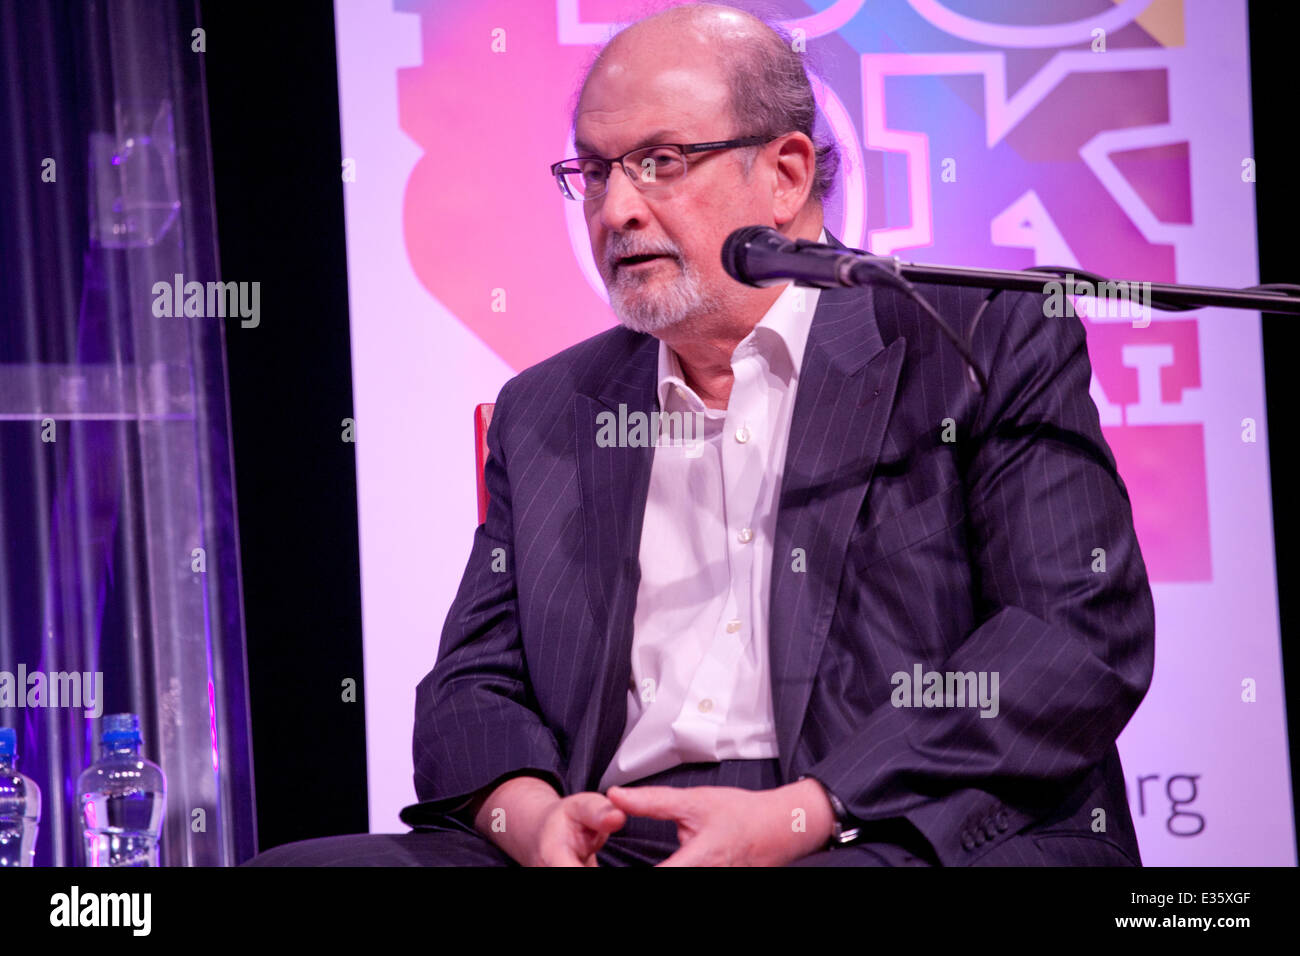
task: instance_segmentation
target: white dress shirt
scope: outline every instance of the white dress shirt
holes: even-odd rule
[[[676,354],[660,340],[658,392],[660,410],[704,423],[701,441],[672,444],[661,438],[654,451],[639,554],[641,575],[636,604],[626,722],[622,740],[599,784],[601,792],[683,763],[770,758],[778,756],[771,692],[768,631],[772,555],[780,488],[799,371],[820,290],[787,285],[759,323],[737,347],[731,358],[734,381],[726,410],[709,409],[685,381]]]

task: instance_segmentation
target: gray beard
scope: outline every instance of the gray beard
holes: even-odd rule
[[[611,307],[621,324],[633,331],[648,334],[653,334],[691,317],[718,310],[719,303],[717,297],[706,294],[701,280],[697,273],[677,260],[682,273],[672,282],[659,282],[652,290],[650,277],[645,280],[624,273],[613,285],[607,283]]]

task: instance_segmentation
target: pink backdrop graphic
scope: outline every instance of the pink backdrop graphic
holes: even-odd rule
[[[1038,264],[1082,265],[1108,276],[1175,282],[1173,236],[1158,228],[1145,236],[1139,221],[1159,227],[1191,222],[1187,140],[1169,124],[1166,70],[1140,53],[1162,45],[1150,32],[1111,13],[1044,39],[1083,38],[1066,48],[936,53],[864,52],[827,75],[829,88],[851,90],[860,104],[855,117],[822,88],[823,121],[834,128],[846,159],[832,231],[849,244],[861,244],[862,202],[856,224],[846,222],[844,198],[866,178],[882,196],[865,216],[870,250],[884,255],[926,249],[925,261],[1022,268]],[[564,104],[590,51],[591,28],[622,13],[617,3],[503,5],[438,3],[400,5],[421,15],[422,66],[398,71],[402,129],[425,150],[407,182],[404,223],[407,252],[420,282],[512,367],[518,371],[609,326],[609,314],[574,254],[586,231],[570,229],[552,181],[536,173],[564,154]],[[1131,487],[1140,542],[1153,580],[1206,580],[1210,569],[1202,421],[1182,403],[1183,391],[1201,386],[1194,321],[1160,319],[1153,329],[1090,326],[1090,353],[1106,436]],[[886,32],[892,21],[878,18],[869,31],[847,32],[864,4],[840,2],[815,15],[791,18],[812,42],[836,29],[853,50]],[[571,243],[537,243],[527,259],[484,256],[484,249],[504,249],[519,233],[570,236]],[[547,322],[503,324],[487,290],[503,288],[515,308],[548,316]],[[954,23],[936,3],[893,12]],[[1106,56],[1091,52],[1093,23],[1110,22]],[[965,20],[972,41],[995,40],[1001,27]],[[473,146],[449,149],[447,131],[473,128]],[[490,36],[502,30],[505,55],[486,43],[465,45],[464,36]],[[939,182],[937,159],[954,159],[955,181]],[[1073,4],[1079,14],[1108,4]],[[988,17],[1010,5],[989,3]]]
[[[418,409],[416,375],[394,375],[394,360],[456,369],[435,424],[437,452],[404,446],[387,424],[359,446],[367,675],[411,699],[406,683],[431,665],[441,622],[467,555],[474,516],[468,415],[512,374],[614,324],[590,255],[580,207],[562,199],[546,166],[573,153],[567,125],[572,94],[594,49],[630,14],[616,1],[337,0],[344,150],[358,165],[346,196],[357,401],[386,422]],[[1236,0],[1067,0],[1035,5],[994,0],[787,1],[785,24],[813,55],[821,125],[839,141],[843,162],[826,227],[848,244],[921,262],[1017,268],[1048,264],[1083,269],[1113,278],[1243,285],[1255,282],[1253,196],[1239,172],[1251,149],[1244,4]],[[1136,526],[1157,601],[1157,676],[1147,700],[1121,739],[1135,818],[1147,862],[1294,863],[1281,693],[1258,316],[1205,310],[1192,313],[1084,317],[1094,374],[1090,390],[1132,499]],[[411,714],[369,707],[373,827],[389,830],[410,771],[378,737],[408,734]],[[423,565],[410,579],[427,600],[417,605],[391,591],[412,521],[388,516],[394,495],[423,495],[415,525],[444,532],[445,569]],[[433,488],[405,492],[383,474],[422,465]],[[1239,685],[1247,677],[1276,694],[1247,705]],[[1242,419],[1256,423],[1259,441],[1242,442]]]

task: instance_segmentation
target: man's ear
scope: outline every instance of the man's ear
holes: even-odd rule
[[[815,173],[816,151],[813,143],[804,133],[794,132],[782,137],[768,146],[775,149],[775,168],[776,178],[773,196],[773,213],[776,225],[780,226],[794,219],[807,203],[810,197]]]

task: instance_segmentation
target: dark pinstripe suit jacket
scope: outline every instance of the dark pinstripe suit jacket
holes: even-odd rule
[[[899,292],[880,289],[822,291],[803,358],[780,497],[771,583],[770,666],[780,765],[785,780],[815,776],[880,838],[923,835],[931,859],[949,865],[996,861],[1139,862],[1115,740],[1146,692],[1154,665],[1154,609],[1127,496],[1089,395],[1090,367],[1080,320],[1044,317],[1040,295],[1006,294],[994,301],[972,332],[972,351],[991,379],[986,395],[976,391],[958,354],[924,313]],[[477,790],[526,769],[567,793],[595,789],[625,727],[640,535],[654,449],[597,447],[598,413],[656,409],[657,339],[618,326],[522,372],[502,388],[490,426],[485,480],[492,499],[443,630],[437,664],[418,686],[413,752],[418,803],[401,814],[410,825],[445,822]],[[999,673],[999,713],[990,719],[974,707],[896,707],[892,674],[923,671]],[[921,285],[920,290],[954,327],[967,332],[983,292]]]

